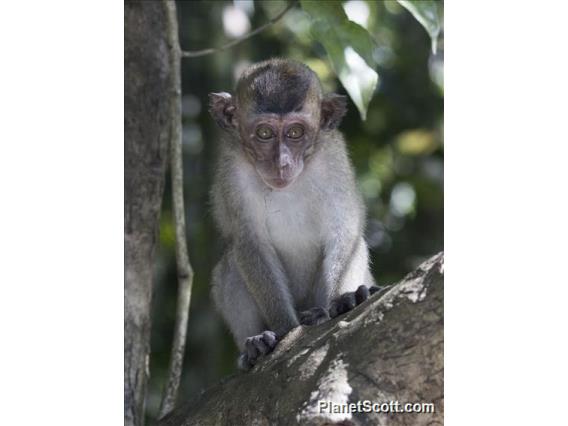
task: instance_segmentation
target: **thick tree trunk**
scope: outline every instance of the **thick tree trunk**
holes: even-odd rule
[[[347,314],[316,327],[298,327],[286,336],[269,358],[248,373],[240,374],[210,389],[194,401],[175,411],[160,422],[160,426],[215,425],[437,425],[443,424],[443,254],[437,254],[387,291],[375,294],[371,299]],[[391,412],[331,412],[322,403],[357,403],[357,401],[383,404],[383,410],[388,405]],[[426,413],[393,413],[391,409],[403,409],[406,403],[432,404],[423,408],[434,412]]]
[[[169,88],[171,71],[166,26],[166,9],[161,1],[127,1],[124,6],[125,20],[125,226],[125,353],[125,426],[138,426],[144,423],[144,401],[147,381],[150,334],[150,314],[154,258],[158,235],[159,221],[166,172],[170,122],[169,111],[171,92]]]

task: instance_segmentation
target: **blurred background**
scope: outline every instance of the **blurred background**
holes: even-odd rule
[[[429,35],[410,13],[395,1],[350,0],[342,3],[349,19],[365,27],[378,43],[373,56],[378,65],[379,82],[364,122],[352,102],[340,129],[345,135],[357,175],[358,184],[367,204],[368,218],[366,238],[370,247],[374,274],[378,284],[388,284],[401,278],[425,259],[443,249],[443,34],[439,37],[437,53],[433,55]],[[331,69],[324,48],[311,37],[309,16],[297,5],[274,25],[263,32],[228,50],[201,57],[182,59],[183,115],[183,136],[185,193],[190,259],[195,272],[189,320],[188,339],[179,401],[183,402],[196,396],[204,389],[236,371],[237,352],[230,335],[213,307],[209,295],[210,272],[220,256],[221,242],[213,224],[208,193],[211,183],[216,148],[220,132],[207,112],[208,92],[232,91],[237,77],[248,64],[272,57],[288,57],[304,62],[318,74],[326,91],[345,92]],[[285,1],[194,1],[177,1],[179,19],[180,43],[183,50],[196,50],[220,46],[265,23],[286,7]],[[174,325],[177,287],[170,189],[167,185],[164,197],[153,303],[150,377],[147,410],[150,421],[156,417],[167,371]]]

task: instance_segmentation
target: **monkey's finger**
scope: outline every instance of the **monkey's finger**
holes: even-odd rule
[[[239,356],[237,360],[237,364],[239,369],[246,371],[250,370],[251,369],[253,365],[248,358],[247,354],[243,352]]]
[[[350,292],[344,294],[337,299],[333,303],[329,313],[332,318],[347,312],[352,309],[356,306],[355,294],[354,292]]]
[[[368,299],[370,294],[370,290],[364,285],[362,285],[356,290],[355,295],[355,300],[357,305],[361,304],[363,302]]]
[[[277,343],[277,339],[276,334],[272,331],[267,330],[262,333],[262,340],[269,349],[270,351],[273,350]]]
[[[299,318],[300,324],[305,325],[311,325],[312,313],[311,311],[303,311],[299,313]]]
[[[318,325],[330,319],[330,317],[326,309],[325,309],[321,307],[314,307],[316,308],[312,308],[312,314],[313,312],[312,321],[313,325]]]
[[[374,285],[369,288],[370,295],[372,295],[376,293],[382,289],[382,287],[376,286]]]
[[[334,300],[334,302],[332,302],[329,310],[329,314],[330,318],[334,318],[338,315],[337,310],[337,304]]]
[[[338,299],[333,302],[332,303],[329,312],[329,314],[331,318],[335,318],[336,317],[342,313],[341,302],[342,304],[341,299]]]
[[[387,292],[393,285],[375,286],[377,285],[370,287],[370,294],[372,295],[376,293],[380,293],[381,295]]]
[[[264,336],[260,335],[254,337],[252,343],[258,355],[264,355],[271,351],[270,350],[269,346],[263,341],[263,337]]]
[[[330,317],[327,310],[319,306],[317,306],[307,310],[300,313],[300,323],[309,326],[314,325],[318,325],[330,319]]]
[[[249,362],[254,363],[254,362],[259,355],[259,353],[254,343],[254,337],[250,337],[246,339],[245,345],[245,349]]]
[[[355,294],[354,292],[349,292],[351,293],[347,293],[342,296],[342,300],[339,306],[340,310],[339,308],[340,313],[344,313],[348,311],[353,309],[356,305]]]

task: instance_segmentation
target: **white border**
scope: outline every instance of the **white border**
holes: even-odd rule
[[[565,415],[567,371],[567,321],[568,279],[565,270],[568,214],[567,201],[568,66],[566,44],[568,38],[566,4],[562,2],[503,1],[491,2],[447,2],[445,13],[445,201],[446,298],[445,303],[445,391],[446,420],[448,425],[529,425],[560,424]]]
[[[123,84],[123,6],[121,1],[94,2],[60,1],[10,2],[0,3],[0,192],[2,199],[0,245],[0,325],[1,329],[0,396],[3,424],[118,425],[123,423]]]

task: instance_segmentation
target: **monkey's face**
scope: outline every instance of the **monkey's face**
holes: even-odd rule
[[[298,177],[304,169],[304,161],[313,149],[319,127],[314,125],[313,117],[305,113],[299,112],[284,114],[261,114],[249,122],[242,122],[241,137],[243,142],[242,146],[263,182],[272,189],[281,190],[291,185]]]
[[[238,140],[263,182],[273,189],[283,189],[291,185],[303,171],[305,162],[316,150],[316,142],[320,131],[326,132],[333,131],[339,124],[346,110],[346,97],[334,94],[322,96],[321,85],[315,73],[303,64],[291,60],[273,59],[253,65],[243,72],[237,83],[235,100],[229,93],[210,93],[210,112],[219,126]]]
[[[316,143],[319,133],[332,131],[337,128],[346,110],[344,96],[333,94],[325,95],[321,100],[318,96],[308,97],[304,103],[291,111],[281,112],[258,111],[258,105],[237,104],[229,93],[211,93],[210,98],[210,112],[220,127],[227,131],[238,141],[263,182],[271,188],[281,190],[291,185],[303,171],[305,161],[316,152]]]

